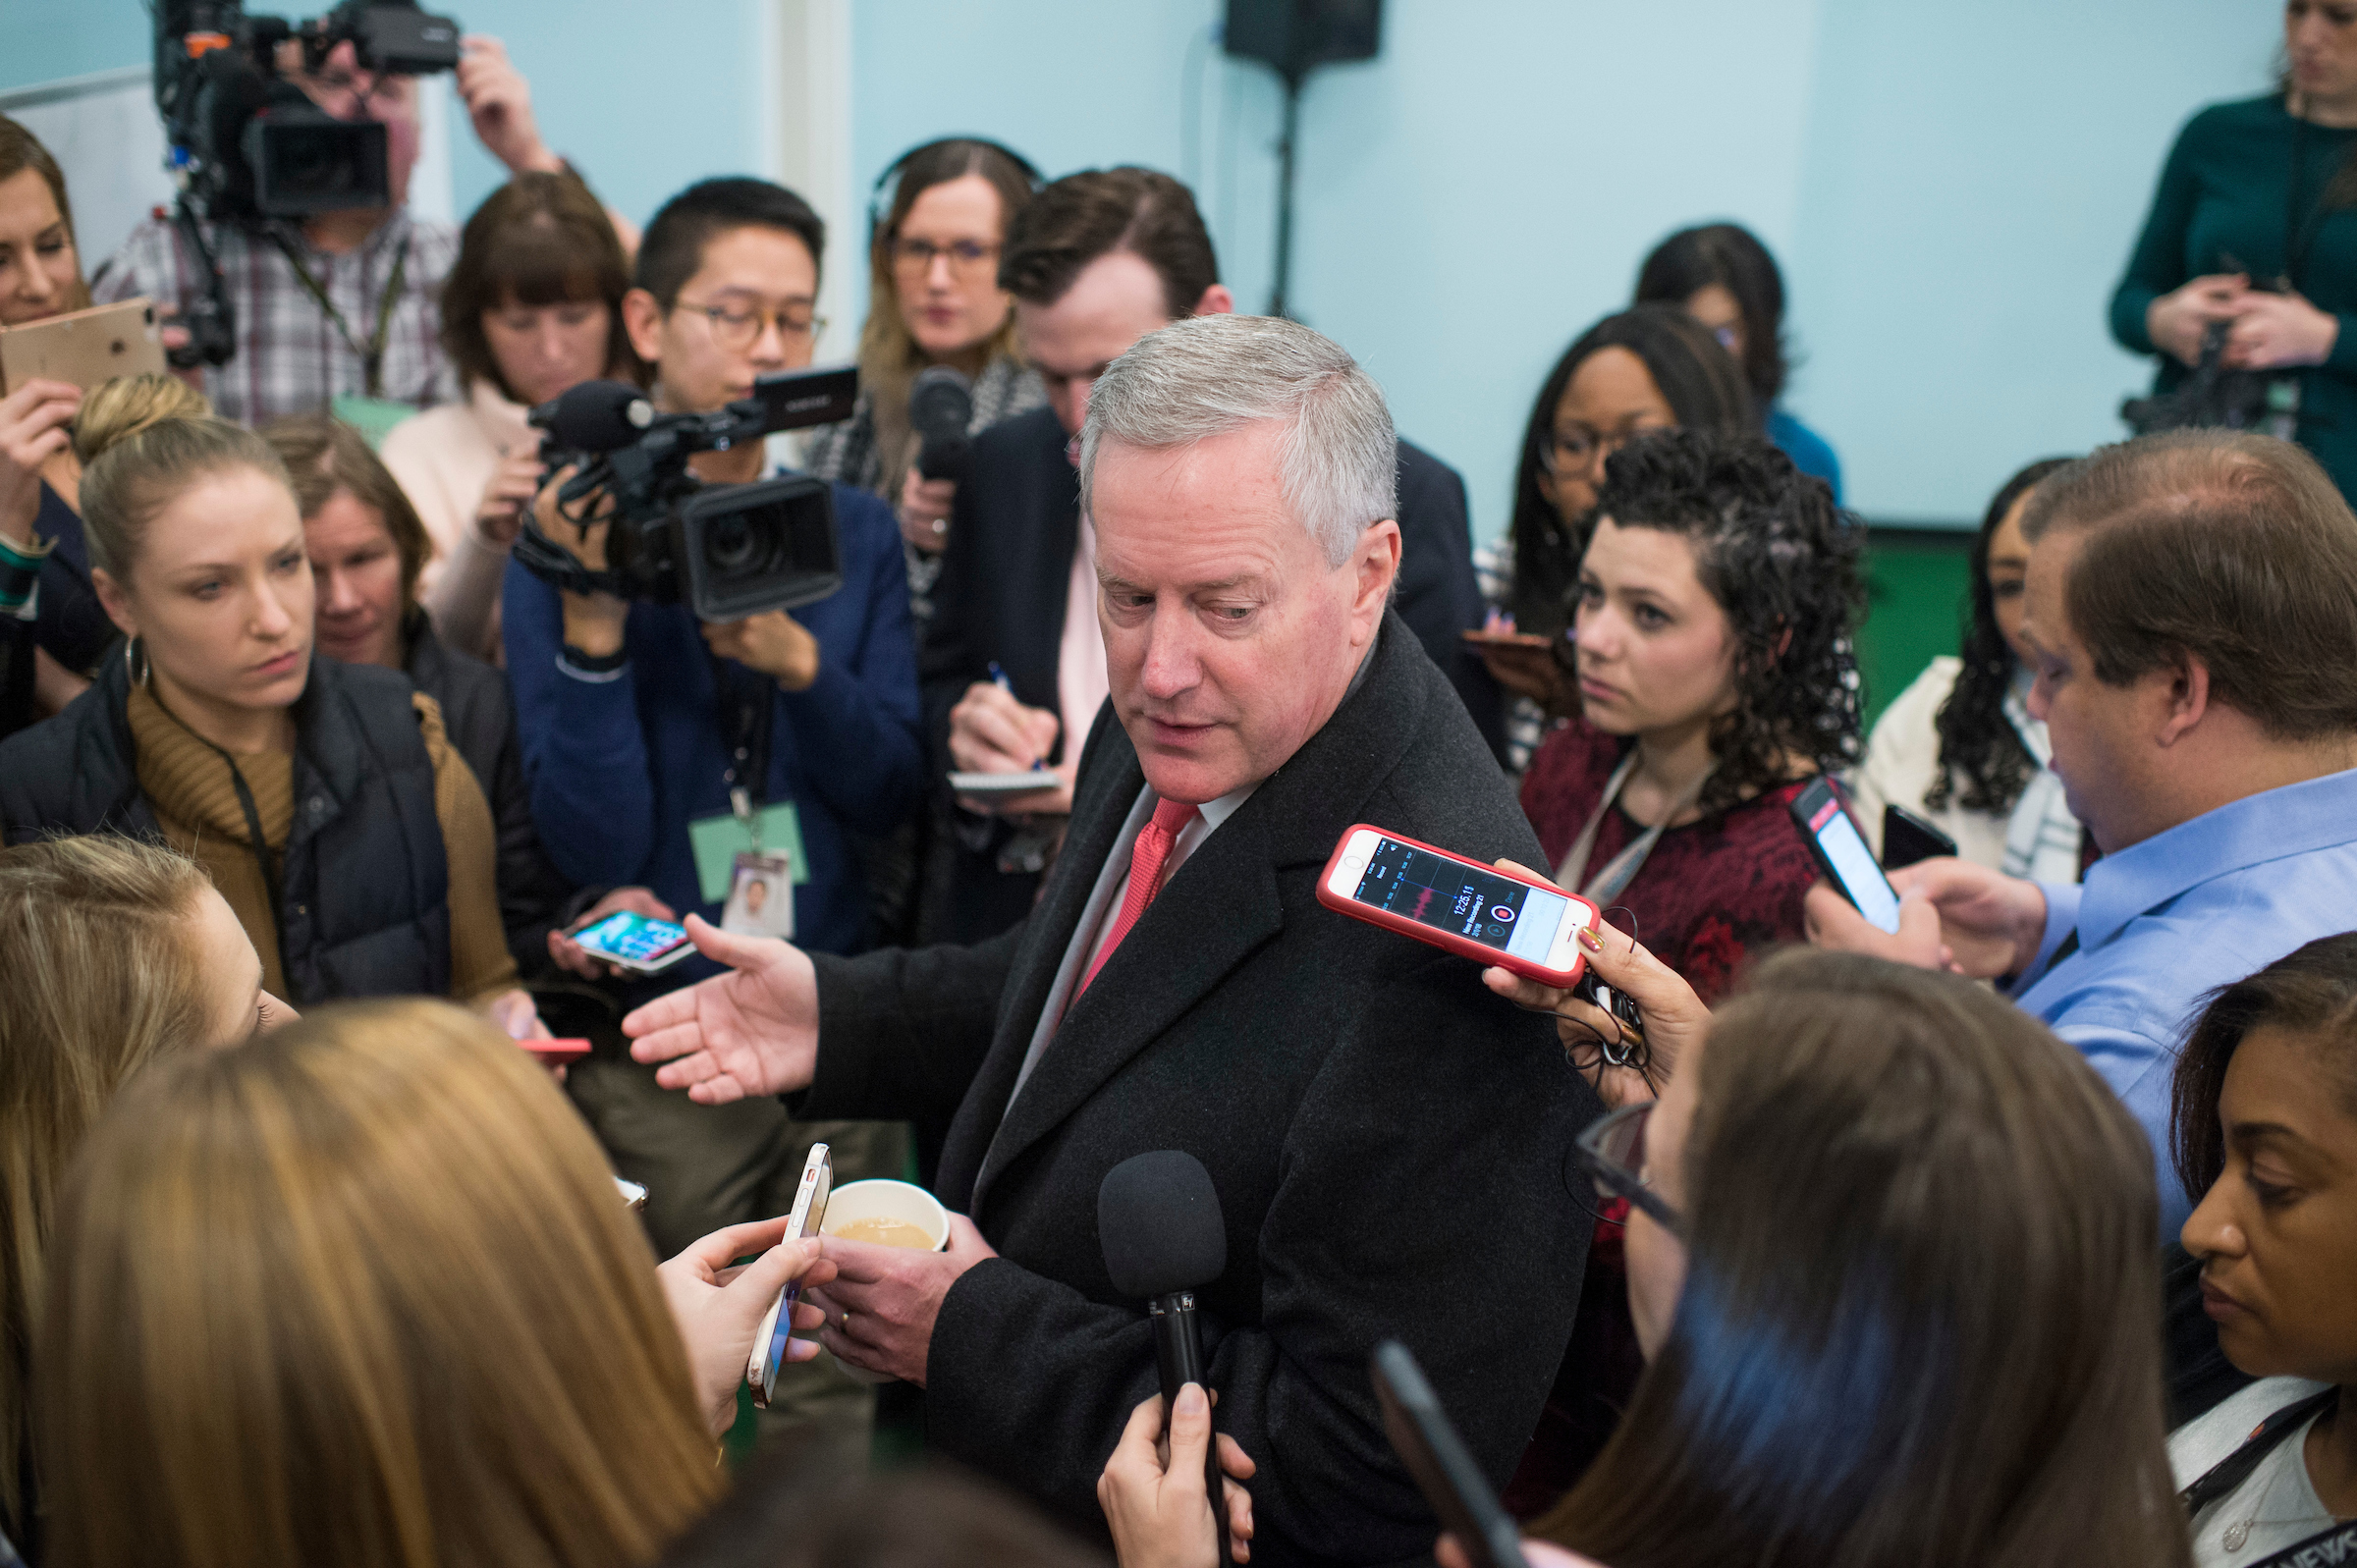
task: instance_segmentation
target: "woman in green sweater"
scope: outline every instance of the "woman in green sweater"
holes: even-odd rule
[[[2110,306],[2112,334],[2126,349],[2161,355],[2156,392],[2173,390],[2200,359],[2204,337],[2215,322],[2227,324],[2222,363],[2270,375],[2271,409],[2296,414],[2293,436],[2318,458],[2345,496],[2357,496],[2357,7],[2348,0],[2288,0],[2284,12],[2286,71],[2276,93],[2206,108],[2186,124],[2168,157],[2147,221]]]

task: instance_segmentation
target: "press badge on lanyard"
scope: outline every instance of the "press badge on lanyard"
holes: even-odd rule
[[[722,929],[735,934],[791,939],[795,933],[795,888],[809,879],[795,806],[791,802],[755,806],[748,784],[766,784],[771,708],[768,682],[763,680],[740,710],[739,740],[725,776],[732,810],[689,822],[688,833],[703,900],[723,903]],[[714,661],[715,694],[729,693],[726,668]]]

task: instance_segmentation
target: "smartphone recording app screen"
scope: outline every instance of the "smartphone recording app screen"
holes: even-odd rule
[[[1534,962],[1545,962],[1569,898],[1388,838],[1380,839],[1356,891],[1354,899]]]
[[[1874,925],[1888,933],[1896,934],[1900,923],[1897,897],[1849,816],[1836,801],[1828,800],[1812,821],[1813,833],[1860,912]]]
[[[592,946],[616,956],[635,961],[648,961],[677,945],[684,933],[680,927],[623,911],[614,915],[583,932],[577,940],[585,946]]]

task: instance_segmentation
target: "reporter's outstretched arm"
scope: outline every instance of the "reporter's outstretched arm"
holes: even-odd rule
[[[1218,1568],[1228,1544],[1236,1563],[1248,1562],[1252,1524],[1250,1493],[1239,1484],[1250,1479],[1257,1468],[1229,1435],[1219,1434],[1225,1507],[1223,1520],[1215,1521],[1204,1492],[1205,1451],[1213,1435],[1212,1403],[1199,1385],[1188,1381],[1181,1390],[1166,1442],[1162,1395],[1157,1394],[1136,1406],[1097,1484],[1097,1497],[1112,1532],[1121,1568]]]
[[[738,1388],[743,1383],[754,1341],[770,1306],[786,1283],[798,1279],[808,1288],[833,1278],[836,1267],[821,1257],[817,1240],[782,1241],[789,1218],[780,1217],[724,1228],[703,1237],[658,1268],[658,1278],[685,1347],[698,1406],[717,1438],[735,1420]],[[796,1303],[793,1327],[814,1331],[822,1321],[818,1307]],[[819,1348],[814,1340],[795,1338],[789,1343],[788,1360],[797,1362],[815,1358]],[[740,1257],[752,1257],[749,1263],[735,1265]]]

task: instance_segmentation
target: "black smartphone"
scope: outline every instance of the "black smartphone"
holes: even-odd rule
[[[1899,900],[1831,780],[1821,775],[1791,802],[1788,808],[1814,858],[1831,883],[1877,928],[1895,936],[1899,923]]]
[[[1518,1530],[1447,1417],[1410,1350],[1395,1339],[1380,1343],[1372,1358],[1371,1371],[1389,1439],[1446,1530],[1459,1541],[1475,1568],[1528,1568]]]
[[[1888,872],[1928,859],[1956,856],[1959,848],[1952,838],[1917,814],[1895,803],[1887,803],[1884,810],[1882,866]]]

